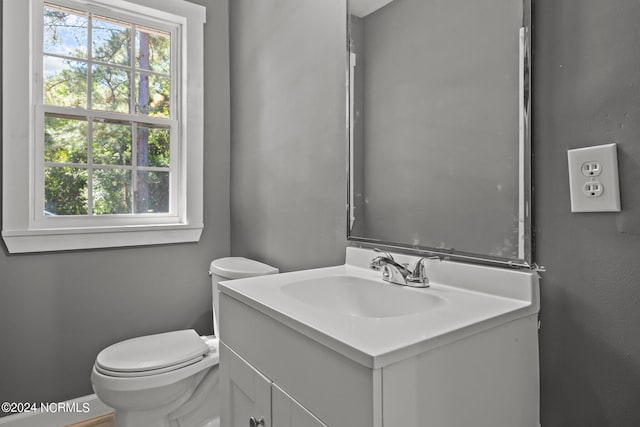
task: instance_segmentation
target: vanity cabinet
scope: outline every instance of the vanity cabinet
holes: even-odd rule
[[[275,384],[272,384],[272,414],[274,425],[280,427],[328,427],[322,422]]]
[[[222,425],[230,427],[248,427],[253,418],[253,424],[260,425],[260,419],[264,426],[271,426],[271,381],[231,351],[221,343],[220,350],[221,406],[225,408],[222,415]]]
[[[368,266],[376,252],[358,248],[347,248],[346,265],[222,282],[219,287],[221,359],[222,427],[248,426],[252,416],[254,425],[262,418],[267,427],[440,427],[463,426],[486,427],[539,427],[538,319],[539,301],[538,277],[534,272],[511,270],[444,261],[429,264],[431,288],[419,290],[384,283]],[[394,255],[401,262],[415,263],[416,259]]]
[[[222,403],[221,407],[222,427],[248,427],[250,417],[264,416],[266,426],[277,427],[326,426],[337,427],[361,427],[382,426],[379,416],[374,416],[374,406],[379,407],[381,403],[379,378],[380,370],[372,370],[342,355],[252,307],[221,292],[220,297],[221,381]],[[250,403],[243,403],[243,399],[256,401],[257,395],[245,392],[246,397],[238,398],[241,389],[256,390],[266,388],[259,384],[260,378],[273,383],[271,388],[273,411],[271,415],[262,415],[254,410]],[[318,418],[318,424],[286,421],[287,411],[296,413],[295,417],[301,418],[305,411]],[[289,395],[295,399],[290,410],[279,404]],[[226,417],[233,422],[240,418],[239,424],[226,424]],[[253,374],[241,373],[242,369]]]
[[[271,427],[328,427],[275,384],[222,343],[220,348],[222,404],[222,425],[230,427],[256,427],[260,426]]]

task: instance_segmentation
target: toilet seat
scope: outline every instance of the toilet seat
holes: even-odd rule
[[[210,351],[209,347],[194,330],[190,329],[146,336],[131,339],[120,342],[108,347],[99,353],[96,359],[95,368],[98,372],[106,376],[128,378],[150,376],[166,373],[194,364],[202,360],[206,354]]]
[[[175,365],[169,366],[163,368],[143,371],[135,371],[131,372],[121,371],[116,371],[108,370],[103,368],[97,364],[95,366],[97,371],[105,375],[115,377],[126,378],[148,376],[156,375],[168,372],[182,368],[191,365],[200,361],[205,357],[201,356],[191,360],[181,363]]]

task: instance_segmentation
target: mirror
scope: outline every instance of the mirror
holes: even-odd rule
[[[529,134],[530,0],[494,0],[479,2],[464,0],[350,0],[349,98],[350,108],[349,150],[350,154],[348,238],[353,241],[416,251],[433,252],[466,259],[526,266],[531,262],[530,216],[530,139]]]

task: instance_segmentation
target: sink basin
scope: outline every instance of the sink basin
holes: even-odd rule
[[[430,294],[424,289],[418,290],[359,277],[346,275],[336,275],[298,281],[284,285],[281,289],[283,293],[313,307],[345,315],[368,318],[383,318],[404,316],[427,311],[437,307],[444,303],[444,299]]]

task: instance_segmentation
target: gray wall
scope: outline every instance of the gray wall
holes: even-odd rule
[[[205,126],[205,230],[199,243],[151,247],[24,255],[8,255],[4,246],[0,252],[0,401],[29,402],[56,402],[92,393],[89,376],[96,354],[104,347],[119,340],[140,335],[194,327],[201,333],[211,333],[211,290],[207,270],[211,259],[229,254],[230,247],[229,212],[229,112],[227,0],[198,0],[194,2],[207,6],[207,23],[205,29],[205,108],[207,112]]]
[[[534,3],[534,99],[535,200],[537,261],[549,270],[542,275],[542,326],[540,338],[542,402],[542,427],[590,426],[597,427],[640,426],[640,193],[637,186],[640,181],[640,34],[640,4],[634,0],[541,0]],[[622,207],[623,213],[570,213],[566,149],[572,148],[618,142]]]
[[[232,251],[234,255],[248,256],[272,264],[283,271],[338,264],[344,262],[346,226],[346,107],[345,97],[346,51],[346,9],[344,0],[263,1],[235,0],[230,3],[230,24],[232,147],[231,201],[232,217]]]
[[[514,258],[518,257],[518,136],[519,31],[522,23],[522,0],[487,0],[480,2],[465,0],[432,1],[416,0],[396,0],[362,19],[364,30],[357,68],[364,68],[364,102],[362,116],[364,123],[364,209],[356,222],[364,218],[367,224],[362,236],[409,245],[454,248],[458,250]]]

